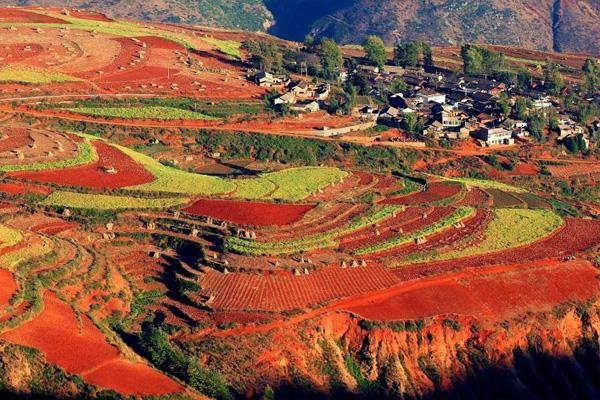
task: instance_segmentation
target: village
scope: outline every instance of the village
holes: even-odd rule
[[[494,77],[460,73],[439,67],[384,65],[379,67],[359,57],[352,69],[340,68],[335,82],[306,74],[306,65],[299,70],[305,74],[276,74],[263,71],[249,76],[260,86],[277,92],[268,99],[275,108],[302,118],[302,114],[317,112],[321,110],[339,114],[339,109],[332,110],[329,99],[336,86],[359,85],[359,92],[353,99],[349,114],[371,125],[359,124],[356,129],[338,130],[324,128],[318,135],[342,137],[346,132],[356,136],[356,131],[369,126],[366,133],[376,142],[403,142],[415,145],[452,147],[458,143],[471,140],[481,147],[512,146],[536,141],[565,146],[570,152],[587,151],[592,146],[594,133],[600,129],[600,118],[596,115],[581,122],[577,110],[567,105],[575,90],[596,114],[600,103],[600,94],[596,92],[587,97],[579,85],[563,85],[559,93],[551,93],[544,80],[529,76],[526,84],[508,83]],[[556,79],[562,79],[558,72],[554,72]]]

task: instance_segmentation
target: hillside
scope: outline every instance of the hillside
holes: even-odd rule
[[[328,36],[345,43],[357,42],[367,34],[382,35],[390,45],[397,40],[424,40],[437,45],[455,45],[467,42],[480,42],[511,45],[541,50],[553,50],[597,54],[600,49],[600,2],[596,0],[574,1],[554,0],[494,1],[470,0],[411,1],[339,0],[326,2],[311,0],[154,0],[150,1],[96,0],[89,1],[75,0],[61,1],[55,0],[29,1],[1,0],[0,5],[26,5],[82,7],[106,12],[111,16],[167,22],[203,24],[257,31],[270,29],[270,33],[288,39],[301,40],[309,31],[321,37]]]

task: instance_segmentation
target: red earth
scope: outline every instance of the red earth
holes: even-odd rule
[[[458,195],[462,191],[462,186],[457,184],[451,184],[440,182],[435,182],[430,184],[427,190],[414,193],[405,196],[394,198],[389,198],[382,201],[381,204],[400,204],[411,205],[432,203],[442,201]]]
[[[17,286],[12,274],[12,273],[5,269],[0,269],[0,309],[7,305],[9,300],[17,290]]]
[[[202,215],[232,222],[237,224],[257,226],[287,225],[299,220],[303,217],[305,213],[315,207],[311,204],[286,204],[255,202],[249,202],[230,200],[221,200],[201,199],[182,211],[195,215]]]
[[[0,8],[0,22],[11,23],[49,23],[66,24],[70,23],[64,20],[52,17],[47,16],[33,12],[22,10],[7,8]]]
[[[173,41],[166,39],[154,36],[142,36],[137,38],[138,39],[143,42],[152,49],[160,49],[181,51],[185,51],[185,47]]]
[[[93,12],[81,10],[70,10],[70,15],[73,17],[81,19],[97,21],[104,22],[112,22],[113,20],[105,16],[105,15]]]
[[[24,172],[18,172],[10,173],[10,176],[14,178],[61,185],[74,186],[102,189],[115,189],[129,186],[133,186],[151,182],[154,180],[154,176],[135,161],[116,148],[107,144],[100,142],[94,142],[99,158],[97,162],[83,166],[64,169]],[[103,167],[114,167],[118,173],[114,174],[107,173],[102,170]]]
[[[508,267],[489,273],[484,272],[466,277],[461,276],[436,279],[415,284],[413,288],[393,296],[348,308],[347,310],[369,319],[382,320],[418,319],[437,315],[448,314],[469,315],[496,321],[508,318],[524,311],[536,311],[547,310],[556,304],[570,300],[586,300],[597,293],[600,283],[596,278],[597,270],[587,261],[577,260],[569,263],[544,263],[532,265],[520,265],[512,270]]]
[[[565,225],[553,234],[532,244],[493,253],[451,260],[410,265],[404,266],[395,270],[395,274],[403,280],[409,280],[431,275],[436,275],[471,267],[486,267],[490,265],[499,265],[547,259],[554,257],[569,256],[600,244],[600,221],[574,218],[565,218]]]
[[[49,194],[51,189],[42,187],[20,183],[0,183],[0,192],[2,192],[14,195],[18,195],[26,193],[34,193]]]
[[[49,362],[56,364],[69,373],[80,375],[89,382],[102,387],[112,389],[123,394],[157,395],[184,391],[180,385],[144,364],[128,362],[120,353],[118,349],[107,342],[103,334],[86,315],[82,315],[79,322],[71,306],[60,301],[51,291],[44,294],[44,310],[37,318],[1,335],[2,339],[25,346],[34,347],[43,352]]]

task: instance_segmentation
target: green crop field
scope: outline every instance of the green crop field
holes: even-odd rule
[[[0,249],[3,248],[12,246],[20,242],[23,238],[21,233],[17,230],[9,227],[5,225],[0,225]]]
[[[78,153],[76,157],[69,159],[53,161],[54,162],[39,163],[16,165],[8,165],[0,166],[0,172],[34,171],[38,171],[54,169],[60,169],[74,167],[87,164],[94,162],[99,158],[93,145],[85,142],[78,143]]]
[[[0,82],[7,83],[39,84],[44,84],[79,81],[78,79],[64,74],[48,72],[42,72],[31,70],[18,70],[6,69],[4,70],[0,70]]]
[[[42,205],[79,209],[109,210],[130,209],[154,209],[167,208],[187,203],[189,199],[180,197],[176,198],[141,198],[125,196],[107,195],[80,193],[61,191],[57,191],[49,195],[46,199],[41,202]]]
[[[348,173],[337,168],[331,167],[304,167],[302,168],[291,168],[276,172],[261,175],[260,179],[266,179],[274,183],[278,188],[265,198],[295,201],[301,200],[323,188],[346,177]]]
[[[113,118],[136,119],[174,120],[216,120],[216,118],[206,115],[187,110],[172,107],[152,106],[140,106],[138,107],[90,107],[68,108],[64,110],[80,114],[103,117]]]
[[[248,179],[237,179],[232,181],[237,187],[236,191],[230,197],[241,199],[259,199],[265,197],[276,190],[277,186],[271,181],[267,179],[255,178]]]
[[[555,212],[545,209],[504,209],[500,208],[494,210],[494,218],[485,229],[485,239],[476,245],[457,250],[439,254],[422,255],[421,257],[410,257],[410,262],[440,261],[484,254],[505,250],[532,243],[548,235],[560,227],[564,221]]]
[[[335,247],[337,245],[336,238],[342,236],[383,221],[389,218],[402,209],[402,206],[389,205],[382,208],[369,214],[357,218],[342,227],[300,239],[283,242],[260,242],[234,237],[228,239],[226,245],[228,249],[242,254],[257,255],[273,255],[292,254],[304,252],[312,250]]]
[[[475,211],[473,208],[467,207],[460,207],[451,215],[447,218],[413,233],[398,236],[386,241],[378,243],[358,250],[353,253],[356,255],[363,255],[375,253],[387,250],[415,241],[417,238],[429,236],[433,234],[441,231],[450,227],[456,223],[474,215]]]
[[[214,46],[221,52],[225,54],[233,57],[239,59],[241,58],[240,48],[242,43],[236,41],[228,40],[223,40],[212,37],[205,36],[201,39]]]
[[[467,186],[477,187],[483,189],[496,189],[505,191],[509,192],[520,193],[524,193],[528,190],[511,185],[491,180],[487,180],[470,178],[448,178],[449,180],[459,182],[464,184]]]

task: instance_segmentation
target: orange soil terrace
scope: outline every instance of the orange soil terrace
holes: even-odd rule
[[[526,311],[544,311],[556,304],[570,300],[586,300],[598,293],[600,283],[597,278],[598,272],[588,261],[577,260],[569,263],[553,262],[537,262],[531,266],[521,265],[510,267],[484,269],[480,273],[468,277],[460,276],[436,279],[418,284],[392,297],[375,300],[363,305],[350,306],[346,310],[372,320],[387,320],[418,319],[443,314],[455,314],[468,315],[493,321],[509,318]]]
[[[37,13],[24,10],[8,8],[0,8],[0,22],[15,23],[49,23],[68,24],[68,22],[61,19],[43,15]]]
[[[182,211],[194,215],[202,215],[232,222],[237,224],[257,226],[287,225],[298,221],[310,210],[315,206],[311,204],[286,204],[255,202],[249,202],[229,200],[222,200],[200,199],[187,208]]]
[[[116,148],[112,146],[97,141],[93,143],[96,148],[99,159],[95,163],[83,166],[64,169],[37,171],[15,172],[8,175],[14,178],[61,185],[77,186],[100,189],[115,189],[129,186],[133,186],[151,182],[154,180],[154,176],[142,166]],[[107,173],[102,169],[111,167],[116,170],[116,174]]]
[[[112,389],[123,394],[154,395],[182,392],[184,388],[177,383],[142,363],[133,363],[124,358],[116,348],[107,343],[103,334],[86,315],[81,317],[81,326],[71,307],[62,302],[51,292],[44,294],[44,310],[37,318],[1,335],[1,338],[20,345],[34,347],[42,351],[50,362],[57,364],[68,372],[82,376],[86,382],[105,388]],[[0,286],[1,298],[6,298],[6,290],[4,286]]]

